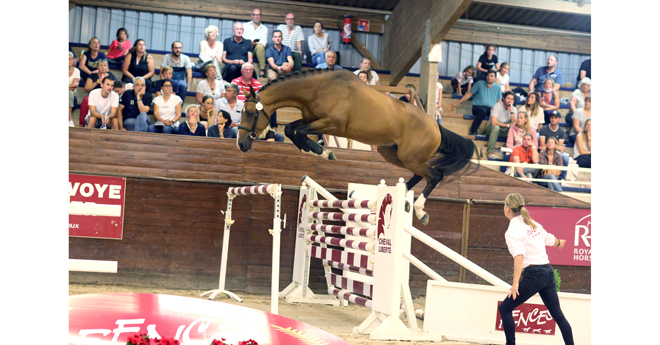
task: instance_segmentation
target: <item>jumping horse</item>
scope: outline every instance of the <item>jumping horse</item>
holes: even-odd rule
[[[268,127],[271,115],[278,109],[286,107],[298,108],[302,113],[302,118],[286,125],[285,134],[301,151],[316,154],[330,160],[337,159],[331,150],[326,150],[308,137],[307,134],[324,134],[352,139],[370,145],[377,146],[377,150],[387,162],[411,171],[415,175],[405,184],[409,191],[424,177],[428,184],[413,205],[418,219],[426,226],[430,218],[424,210],[424,204],[430,193],[446,175],[458,172],[469,163],[476,150],[474,143],[440,126],[433,118],[417,107],[381,93],[369,87],[348,70],[308,70],[302,72],[281,76],[265,85],[257,95],[251,88],[242,111],[237,144],[242,153],[250,150],[254,139]]]

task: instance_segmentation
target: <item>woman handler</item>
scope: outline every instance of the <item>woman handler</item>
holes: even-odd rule
[[[538,292],[550,314],[560,328],[565,344],[574,345],[571,327],[561,310],[556,289],[554,271],[549,262],[545,246],[555,246],[562,249],[566,241],[557,239],[554,235],[550,234],[538,223],[532,220],[524,205],[524,198],[519,194],[512,193],[505,198],[504,215],[510,220],[509,226],[505,234],[506,243],[509,251],[514,258],[513,284],[507,297],[498,307],[501,317],[507,345],[515,345],[515,323],[511,312]]]

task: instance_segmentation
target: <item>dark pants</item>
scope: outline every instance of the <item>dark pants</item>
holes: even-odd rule
[[[470,129],[470,135],[475,135],[481,123],[484,119],[486,116],[490,116],[491,108],[492,107],[482,106],[473,106],[472,109],[472,113],[475,117],[475,118]]]
[[[451,85],[453,88],[453,93],[457,95],[458,91],[459,84],[458,80],[454,78],[454,79],[451,80]],[[461,94],[465,94],[467,91],[467,90],[469,83],[465,83],[467,84],[460,85],[461,90]]]
[[[538,292],[548,311],[559,327],[565,344],[570,345],[574,345],[571,326],[561,311],[558,295],[556,291],[555,278],[554,272],[550,264],[545,265],[531,266],[525,268],[518,289],[519,294],[514,301],[509,295],[499,306],[498,310],[502,319],[502,325],[505,333],[507,345],[515,345],[515,322],[512,314],[513,310],[522,304]]]
[[[241,65],[235,64],[226,64],[222,72],[222,79],[226,81],[231,83],[232,80],[236,78],[241,77]]]
[[[294,67],[292,71],[301,71],[302,69],[302,58],[301,53],[297,52],[292,52],[292,56],[294,63]]]
[[[584,168],[591,168],[591,154],[587,154],[585,155],[580,155],[575,159],[579,167]],[[574,148],[574,150],[576,149],[578,148]]]

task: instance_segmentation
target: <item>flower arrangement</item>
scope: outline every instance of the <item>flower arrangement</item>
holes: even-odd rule
[[[135,334],[128,338],[126,345],[180,345],[180,341],[173,338],[163,338],[159,339],[155,338],[151,338],[146,334]],[[226,338],[221,338],[221,340],[214,339],[209,345],[232,345],[225,342]],[[239,341],[237,345],[259,345],[255,340],[251,339],[245,341]]]

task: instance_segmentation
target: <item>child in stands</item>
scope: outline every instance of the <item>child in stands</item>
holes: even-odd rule
[[[467,92],[470,92],[471,86],[473,82],[474,66],[470,65],[460,72],[451,80],[451,84],[453,88],[453,93],[461,96]]]
[[[124,57],[126,56],[131,48],[131,41],[127,39],[129,36],[127,30],[124,28],[119,28],[116,35],[117,38],[112,42],[107,51],[106,55],[110,64],[123,64]]]

